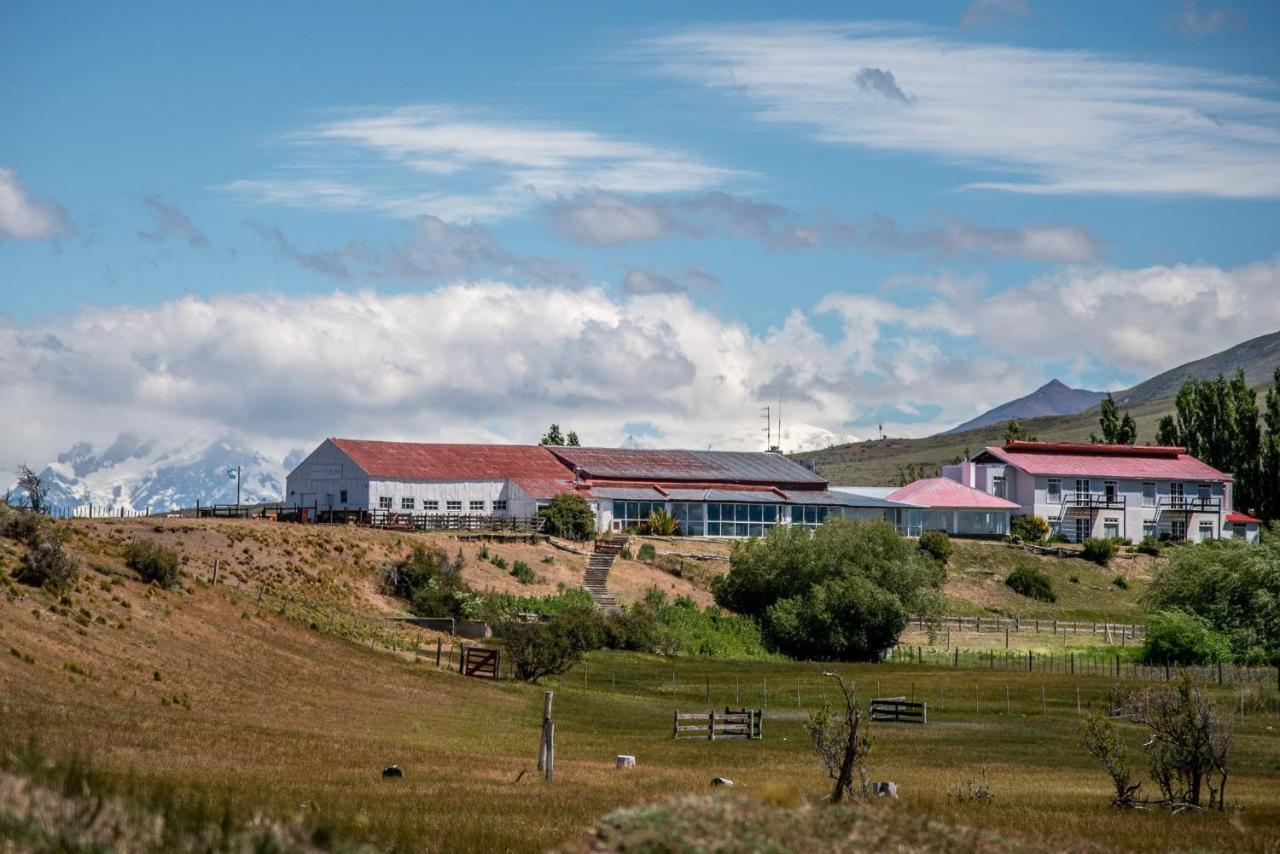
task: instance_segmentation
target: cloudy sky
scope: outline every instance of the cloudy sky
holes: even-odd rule
[[[928,435],[1057,377],[1073,385],[1114,389],[1280,326],[1280,8],[1271,2],[965,2],[805,4],[783,20],[775,3],[522,4],[445,7],[440,4],[3,4],[0,20],[0,466],[43,462],[78,439],[101,442],[124,430],[186,436],[237,433],[273,453],[336,436],[532,442],[553,419],[604,446],[634,435],[656,445],[753,444],[761,406],[783,404],[785,423],[814,436]]]

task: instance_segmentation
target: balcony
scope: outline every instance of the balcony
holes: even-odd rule
[[[1216,497],[1184,496],[1172,496],[1160,500],[1157,505],[1158,513],[1171,512],[1193,513],[1200,512],[1217,514],[1221,512],[1222,500]]]
[[[1061,497],[1064,510],[1071,508],[1079,508],[1091,510],[1102,509],[1119,509],[1123,510],[1126,506],[1126,497],[1122,495],[1090,492],[1064,492]]]

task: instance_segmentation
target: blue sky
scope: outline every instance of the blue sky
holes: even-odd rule
[[[1057,376],[1075,385],[1117,387],[1280,326],[1277,196],[1280,185],[1280,14],[1273,3],[980,1],[924,4],[806,4],[779,20],[777,4],[495,4],[479,10],[428,5],[257,4],[96,6],[8,2],[0,15],[0,317],[0,408],[37,414],[13,425],[13,454],[48,455],[77,437],[101,441],[120,430],[233,431],[279,448],[333,434],[527,441],[550,419],[576,425],[586,440],[611,445],[642,428],[657,442],[702,446],[754,442],[758,406],[782,399],[799,446],[874,434],[927,435]]]

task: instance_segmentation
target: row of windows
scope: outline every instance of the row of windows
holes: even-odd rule
[[[680,534],[686,536],[705,536],[760,537],[778,524],[789,520],[793,524],[803,524],[816,527],[824,522],[830,514],[840,515],[844,508],[830,508],[823,506],[792,506],[788,508],[773,504],[671,502],[669,511],[678,524]],[[619,531],[633,525],[638,526],[650,517],[653,512],[666,506],[662,501],[623,501],[613,501],[613,527]]]
[[[405,496],[400,499],[400,510],[412,512],[418,509],[417,498]],[[484,513],[489,503],[483,500],[472,500],[466,503],[470,513]],[[445,512],[452,513],[463,513],[464,502],[460,500],[445,500]],[[424,499],[421,503],[421,509],[426,512],[440,512],[440,501],[433,499]],[[378,500],[379,509],[390,510],[395,509],[392,496],[380,496]],[[504,498],[491,501],[491,512],[505,512],[507,508],[507,502]]]
[[[1074,541],[1081,542],[1091,536],[1091,526],[1087,518],[1076,518],[1071,529]],[[1102,537],[1109,539],[1115,539],[1122,536],[1120,522],[1118,518],[1104,518]],[[1187,531],[1186,521],[1180,520],[1170,520],[1167,527],[1167,533],[1174,540],[1186,539]],[[1200,540],[1214,538],[1214,523],[1208,519],[1197,523]],[[1157,526],[1155,520],[1144,520],[1142,527],[1142,537],[1158,537]]]
[[[1063,479],[1050,477],[1047,481],[1047,503],[1061,503],[1062,499]],[[1156,507],[1157,493],[1157,483],[1152,481],[1144,481],[1141,486],[1143,507]],[[1173,481],[1167,483],[1169,499],[1175,500],[1187,497],[1184,482]],[[1074,489],[1077,494],[1091,494],[1091,479],[1078,478],[1068,482]],[[1115,500],[1118,493],[1118,482],[1114,480],[1104,480],[1102,493],[1109,502]],[[1212,497],[1212,485],[1208,483],[1198,483],[1196,489],[1196,498],[1206,500]]]

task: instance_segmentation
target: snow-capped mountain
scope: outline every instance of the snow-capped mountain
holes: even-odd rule
[[[125,433],[100,452],[89,442],[79,442],[39,472],[50,488],[47,502],[62,509],[94,504],[94,512],[140,511],[149,507],[153,512],[205,504],[227,504],[236,502],[235,467],[241,466],[241,504],[280,500],[287,472],[285,460],[276,460],[250,448],[240,438],[230,435],[211,440],[207,438],[175,443]]]

